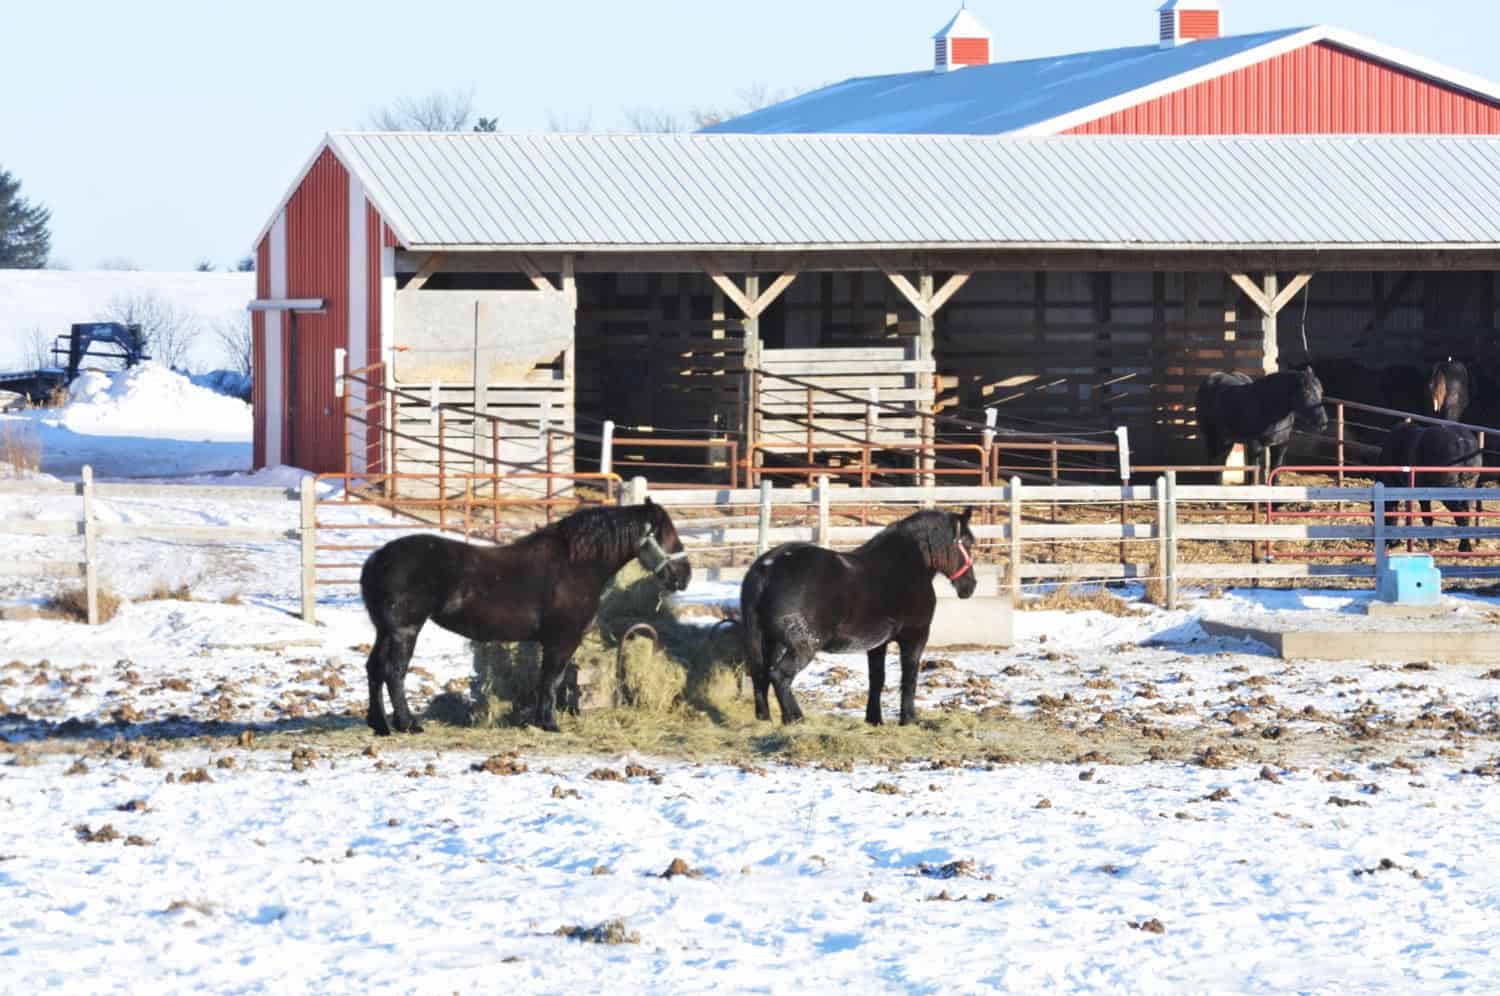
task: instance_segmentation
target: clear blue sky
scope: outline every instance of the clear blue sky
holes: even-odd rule
[[[25,193],[53,209],[54,256],[76,270],[121,256],[147,269],[185,269],[204,256],[222,266],[244,254],[266,217],[325,131],[358,128],[373,110],[398,98],[436,90],[473,89],[478,113],[498,116],[506,130],[544,131],[553,120],[619,130],[633,107],[675,111],[732,104],[747,87],[806,88],[852,76],[919,69],[931,64],[931,35],[953,12],[959,0],[595,0],[418,4],[388,0],[254,0],[243,2],[18,0],[5,7],[7,100],[0,101],[0,164],[21,178]],[[1228,33],[1319,23],[1335,24],[1489,78],[1500,78],[1500,3],[1482,0],[1223,0]],[[1158,0],[972,0],[970,6],[994,31],[996,60],[1153,42]]]

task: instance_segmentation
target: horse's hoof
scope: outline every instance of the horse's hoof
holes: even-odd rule
[[[917,720],[915,715],[908,716],[901,716],[899,724],[901,726],[907,726],[916,724]]]
[[[392,735],[392,730],[388,728],[373,727],[374,733],[377,737],[388,737]]]
[[[416,720],[412,720],[405,728],[402,732],[409,734],[418,734],[423,732],[424,728],[422,724]]]
[[[874,716],[867,714],[865,721],[868,725],[875,726],[883,726],[883,718],[878,715],[874,715]]]
[[[791,726],[801,724],[804,720],[804,716],[799,714],[788,717],[784,716],[782,720],[782,726]]]

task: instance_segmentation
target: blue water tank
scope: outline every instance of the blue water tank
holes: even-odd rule
[[[1406,555],[1389,557],[1385,569],[1377,580],[1377,598],[1381,601],[1405,605],[1435,605],[1440,602],[1441,588],[1441,574],[1430,555]]]

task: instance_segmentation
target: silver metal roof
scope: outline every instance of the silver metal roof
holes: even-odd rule
[[[998,138],[951,136],[554,135],[341,133],[327,140],[338,157],[356,174],[404,246],[411,248],[710,250],[925,248],[1500,248],[1500,138],[1380,136],[1143,138],[1131,137]]]

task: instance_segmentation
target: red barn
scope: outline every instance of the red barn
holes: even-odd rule
[[[719,124],[708,131],[730,133],[859,133],[1029,135],[1084,134],[1188,135],[1245,134],[1500,134],[1500,86],[1337,27],[1318,26],[1242,35],[1225,35],[1219,0],[1169,0],[1159,10],[1157,43],[1022,61],[990,61],[990,35],[967,9],[939,33],[933,70],[850,79]],[[984,58],[949,59],[948,52],[982,52]]]

